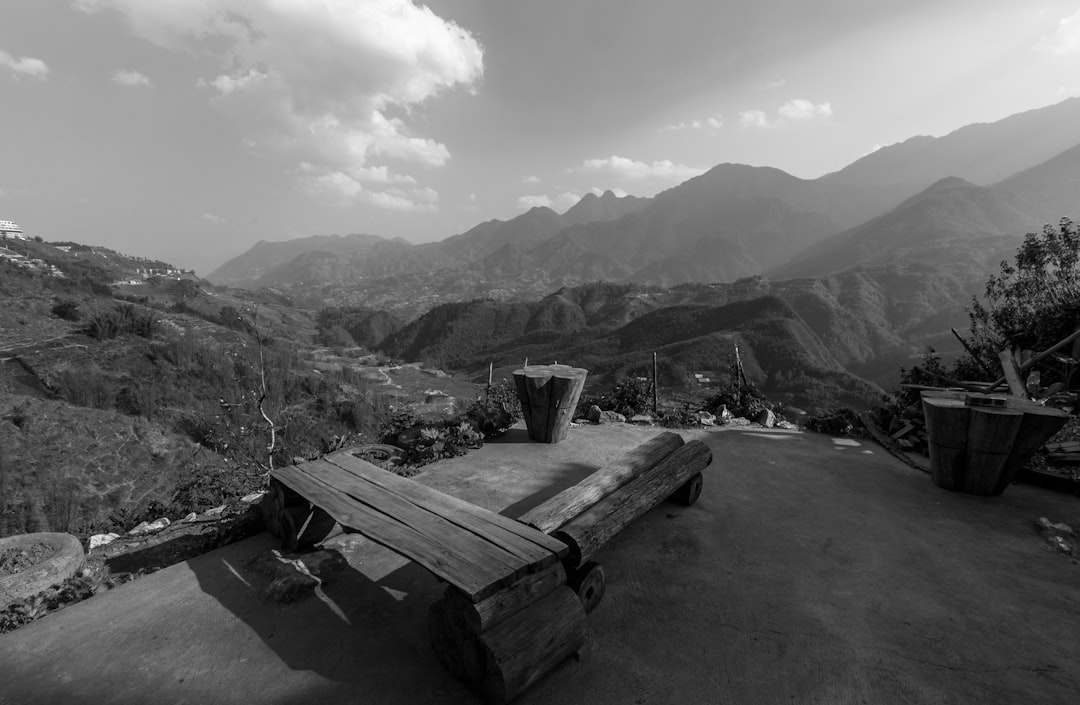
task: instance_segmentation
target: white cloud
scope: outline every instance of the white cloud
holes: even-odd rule
[[[815,104],[807,99],[793,98],[784,103],[777,109],[775,117],[770,117],[768,113],[758,109],[739,112],[739,121],[741,126],[745,128],[768,128],[777,127],[789,122],[803,122],[818,118],[826,119],[832,116],[833,112],[829,102]]]
[[[519,210],[529,210],[536,207],[552,207],[552,200],[547,195],[525,195],[517,197],[516,206]]]
[[[667,160],[656,161],[648,163],[618,156],[613,156],[606,158],[585,160],[579,170],[597,172],[604,172],[619,177],[637,180],[641,179],[684,180],[703,173],[704,169],[692,167]]]
[[[739,119],[740,125],[744,127],[761,128],[766,128],[772,126],[766,113],[760,110],[750,110],[739,113]]]
[[[1059,20],[1055,33],[1049,40],[1048,49],[1052,54],[1063,56],[1080,53],[1080,9],[1073,14]]]
[[[808,100],[796,98],[788,101],[781,106],[777,111],[780,117],[796,121],[800,121],[812,119],[816,117],[830,117],[832,113],[831,105],[828,102],[819,104],[815,104]]]
[[[780,88],[786,85],[787,83],[786,79],[780,79],[768,82],[759,87],[763,90],[768,90]]]
[[[551,207],[559,213],[563,213],[581,200],[581,194],[570,192],[564,192],[553,199]]]
[[[455,86],[475,90],[483,76],[483,48],[468,31],[413,0],[323,1],[271,0],[75,0],[80,8],[89,12],[111,10],[123,14],[134,34],[165,48],[217,60],[218,70],[198,82],[211,93],[210,102],[221,112],[244,127],[249,146],[308,165],[303,174],[306,183],[318,182],[339,193],[369,193],[352,186],[375,181],[401,182],[391,178],[386,161],[433,167],[443,166],[451,156],[447,146],[416,133],[406,121],[426,101]],[[404,210],[412,208],[405,203],[431,205],[407,193],[403,195],[385,191],[386,197],[364,196],[376,205]]]
[[[126,87],[152,87],[153,83],[149,77],[136,70],[118,70],[112,75],[111,81],[117,84]]]
[[[622,189],[616,188],[612,188],[610,189],[606,189],[612,191],[615,196],[619,198],[627,197],[628,193]],[[605,190],[595,186],[590,188],[591,192],[598,196],[602,196],[605,192]]]
[[[305,183],[309,191],[325,198],[334,205],[345,206],[360,204],[368,204],[382,209],[409,212],[429,212],[438,210],[439,194],[433,189],[425,187],[406,190],[394,187],[381,190],[372,189],[350,174],[339,171],[325,174],[316,174],[305,177]],[[387,182],[377,182],[381,185]]]
[[[49,73],[49,69],[46,63],[40,59],[29,57],[19,57],[17,59],[7,52],[0,50],[0,67],[6,68],[13,72],[17,77],[21,76],[25,76],[33,78],[43,79],[47,77]]]
[[[521,183],[526,184],[537,184],[541,183],[541,179],[539,177],[532,175],[527,175],[521,179]]]
[[[201,220],[207,223],[215,225],[222,224],[226,221],[220,216],[213,213],[208,212],[204,212],[200,217]]]
[[[703,119],[698,119],[671,124],[667,125],[659,130],[661,132],[673,132],[691,129],[698,130],[706,128],[715,130],[720,129],[723,125],[723,118],[721,114],[716,114]]]

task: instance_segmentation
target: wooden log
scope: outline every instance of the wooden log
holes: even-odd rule
[[[596,553],[607,541],[630,523],[656,506],[711,463],[712,454],[708,446],[699,441],[692,441],[680,447],[658,464],[605,498],[555,531],[552,535],[569,546],[569,554],[565,560],[569,566],[576,567]]]
[[[921,395],[926,425],[931,466],[931,476],[934,483],[943,488],[951,490],[961,490],[966,460],[967,435],[970,410],[963,399],[933,396],[925,392]]]
[[[554,531],[599,501],[657,464],[684,444],[682,437],[675,432],[664,432],[638,446],[613,462],[606,465],[576,484],[566,489],[519,517],[520,521],[547,534]]]
[[[577,595],[586,613],[591,613],[599,603],[606,591],[606,576],[601,565],[593,561],[588,561],[572,571],[567,584]]]
[[[491,705],[502,705],[517,696],[571,655],[577,652],[585,642],[587,627],[587,616],[579,599],[572,589],[563,586],[484,633],[479,640],[479,656],[483,674],[478,688],[485,702]]]
[[[1074,332],[1061,341],[1031,358],[1018,368],[1021,373],[1025,372],[1043,359],[1049,356],[1070,343],[1074,343],[1074,359],[1080,352],[1080,327]],[[985,391],[991,392],[998,387],[1007,382],[1007,378],[1003,376],[996,380],[987,387]]]
[[[966,467],[962,485],[963,491],[971,494],[992,495],[1005,470],[1006,462],[1024,418],[1023,412],[1013,409],[987,408],[972,407],[969,418],[968,437],[966,456]]]
[[[460,613],[451,602],[443,599],[431,604],[428,613],[428,623],[429,635],[433,649],[445,669],[453,676],[475,687],[482,679],[483,673],[480,662],[478,635],[467,630],[460,618]]]
[[[581,394],[588,370],[555,364],[527,366],[513,372],[516,389],[526,422],[529,438],[537,442],[556,443],[564,439],[569,428],[573,413]]]
[[[1010,350],[1004,350],[999,353],[999,357],[1004,375],[1011,393],[1016,396],[1022,399],[1029,399],[1027,389],[1021,378],[1021,372],[1013,354]]]
[[[477,636],[490,629],[547,594],[567,584],[567,574],[559,562],[538,572],[527,574],[515,583],[488,598],[475,603],[466,595],[455,588],[449,586],[443,599],[460,622],[463,629],[469,634]]]
[[[673,501],[688,507],[693,505],[700,496],[703,486],[703,476],[700,472],[692,477],[671,495],[670,499]]]

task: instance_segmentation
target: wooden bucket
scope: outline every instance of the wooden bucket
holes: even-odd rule
[[[568,430],[587,375],[587,370],[566,365],[530,365],[517,370],[513,374],[518,398],[521,404],[530,440],[548,443],[557,443],[564,439]]]
[[[996,489],[1005,476],[1006,463],[1012,451],[1024,418],[1024,412],[1015,409],[980,407],[971,407],[969,421],[966,460],[966,468],[961,489],[968,493],[980,495],[994,495]]]
[[[951,490],[962,490],[966,464],[966,456],[970,410],[962,399],[928,395],[923,393],[922,400],[927,432],[933,482],[939,486]]]

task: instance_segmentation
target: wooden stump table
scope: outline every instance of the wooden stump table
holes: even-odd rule
[[[566,365],[529,365],[517,370],[513,374],[518,398],[521,403],[529,438],[537,442],[557,443],[564,439],[568,430],[587,375],[587,370]]]

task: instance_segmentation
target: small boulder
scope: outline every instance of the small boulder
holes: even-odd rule
[[[620,413],[608,410],[606,410],[601,412],[601,423],[625,423],[627,419],[625,416]]]
[[[773,411],[766,408],[761,411],[757,416],[755,420],[761,425],[766,428],[772,428],[776,426],[776,417]]]
[[[702,410],[697,413],[699,424],[703,426],[714,426],[717,422],[716,416],[709,412],[704,410]]]
[[[727,405],[721,405],[720,411],[718,416],[720,424],[729,424],[735,417],[733,413],[725,406]]]
[[[647,425],[651,426],[653,423],[653,417],[648,414],[636,414],[629,419],[629,423],[640,425]]]
[[[89,540],[89,545],[88,552],[93,550],[98,547],[106,545],[116,540],[120,536],[115,533],[108,533],[106,534],[96,534],[91,536]]]
[[[728,425],[740,427],[746,426],[750,426],[753,422],[743,417],[733,417],[727,422],[727,426]]]
[[[775,427],[786,430],[796,430],[797,426],[789,421],[782,418],[776,421]]]
[[[586,418],[590,422],[597,424],[603,423],[603,413],[599,406],[594,404],[589,407]]]

